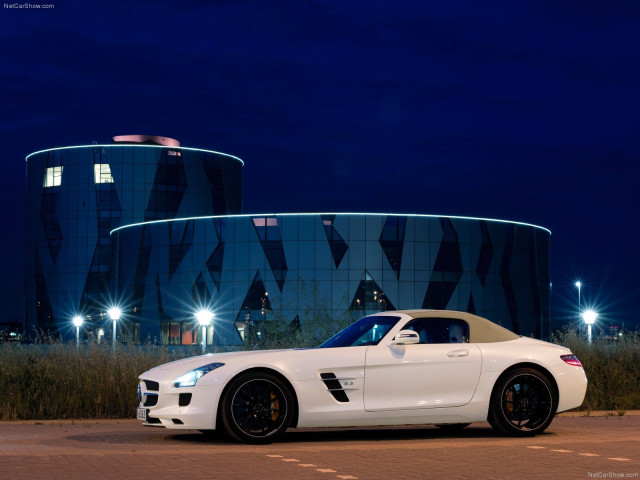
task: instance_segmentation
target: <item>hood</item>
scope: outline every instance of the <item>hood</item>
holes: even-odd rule
[[[162,372],[164,374],[172,371],[180,374],[185,373],[201,366],[216,362],[225,363],[230,360],[240,356],[245,357],[255,357],[276,352],[286,351],[288,350],[254,350],[252,351],[244,351],[220,353],[213,353],[192,357],[182,359],[160,365],[149,370],[140,375],[141,378],[150,373],[158,373]]]

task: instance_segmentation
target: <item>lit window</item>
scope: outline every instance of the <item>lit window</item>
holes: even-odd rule
[[[109,164],[94,164],[94,173],[95,183],[114,183]]]
[[[267,227],[278,226],[278,223],[277,218],[273,217],[253,217],[253,222],[256,227]]]
[[[63,166],[56,166],[54,167],[49,167],[46,169],[43,186],[48,187],[61,186],[61,181]]]

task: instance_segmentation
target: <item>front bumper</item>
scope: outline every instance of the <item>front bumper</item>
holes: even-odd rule
[[[139,407],[147,409],[146,420],[143,424],[149,426],[161,426],[172,429],[214,430],[216,426],[217,407],[221,391],[220,385],[213,384],[182,388],[174,388],[171,382],[164,383],[150,381],[144,378],[139,385],[139,394],[140,400]],[[149,390],[146,384],[158,384],[158,390]]]

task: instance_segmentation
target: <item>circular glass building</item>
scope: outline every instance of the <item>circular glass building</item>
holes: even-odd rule
[[[209,328],[207,344],[223,345],[258,344],[272,320],[279,320],[278,325],[292,330],[318,327],[318,322],[350,321],[372,312],[400,309],[426,308],[468,311],[491,319],[516,332],[540,337],[549,332],[549,230],[532,225],[486,219],[421,215],[326,213],[321,214],[231,215],[181,219],[124,226],[113,231],[114,291],[130,313],[129,320],[140,332],[140,340],[160,340],[166,344],[197,344],[203,340],[194,314],[205,307],[214,313],[214,326]]]
[[[110,231],[124,224],[188,216],[235,213],[242,213],[242,161],[236,157],[208,150],[181,147],[177,140],[151,136],[114,137],[112,144],[75,146],[48,149],[27,155],[27,230],[26,234],[27,254],[25,281],[27,334],[33,335],[35,329],[68,336],[70,319],[81,314],[96,333],[101,330],[104,317],[111,303],[116,301],[111,294],[111,256]]]

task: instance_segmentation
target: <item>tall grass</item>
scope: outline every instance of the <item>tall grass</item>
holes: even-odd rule
[[[640,332],[629,332],[615,340],[600,337],[594,338],[590,346],[584,335],[580,336],[575,329],[568,329],[554,334],[551,341],[568,347],[580,360],[583,365],[589,382],[585,399],[582,410],[615,410],[621,413],[626,410],[633,409],[640,409]]]
[[[152,345],[137,347],[118,346],[114,351],[110,345],[87,344],[78,348],[73,344],[63,344],[56,341],[40,345],[0,344],[0,420],[95,418],[133,418],[137,404],[136,388],[139,374],[155,366],[192,354],[199,354],[199,349],[190,352]],[[582,410],[616,410],[620,413],[629,409],[640,409],[640,332],[629,333],[615,342],[597,337],[591,345],[573,329],[554,334],[551,341],[568,347],[579,357],[590,380]],[[245,349],[312,347],[351,321],[347,318],[331,319],[326,315],[303,323],[303,329],[294,329],[275,318],[266,328],[259,342],[245,345]]]
[[[90,418],[125,418],[134,415],[137,402],[136,392],[139,374],[154,366],[172,360],[176,357],[165,348],[154,346],[141,348],[118,346],[114,352],[111,346],[91,344],[76,348],[74,344],[52,343],[45,345],[0,344],[0,420]]]

